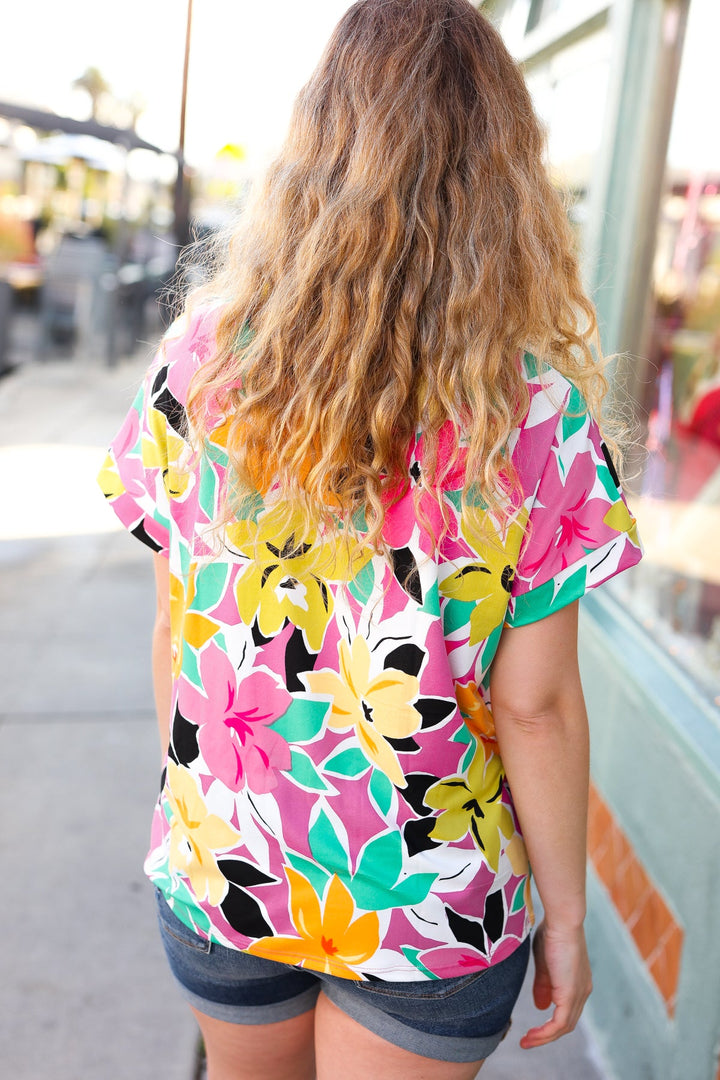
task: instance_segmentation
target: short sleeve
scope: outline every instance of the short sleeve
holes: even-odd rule
[[[134,535],[154,551],[168,556],[170,543],[170,503],[168,487],[171,475],[171,442],[179,439],[179,433],[172,428],[170,420],[180,423],[172,414],[172,402],[179,406],[168,390],[167,381],[168,369],[161,350],[154,360],[118,433],[113,441],[98,477],[98,481],[109,504],[122,524]]]
[[[519,626],[540,620],[578,599],[588,591],[638,562],[643,555],[636,523],[627,506],[609,453],[596,423],[589,414],[579,393],[573,389],[565,412],[560,416],[552,443],[530,505],[526,537],[516,569],[506,621],[509,626]]]

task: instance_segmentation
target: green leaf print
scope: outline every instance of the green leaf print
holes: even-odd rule
[[[554,597],[555,579],[551,579],[543,585],[517,597],[515,601],[515,610],[510,624],[514,626],[525,625],[546,617],[584,595],[587,572],[587,567],[581,566],[564,582]]]
[[[577,388],[573,387],[566,405],[567,412],[563,415],[562,425],[563,435],[564,442],[580,430],[588,423],[587,406],[582,396]]]
[[[394,830],[380,835],[367,843],[362,850],[353,882],[363,879],[370,883],[375,882],[386,889],[391,889],[397,881],[402,865],[402,845],[400,832]]]
[[[438,616],[440,611],[439,604],[439,591],[437,581],[427,590],[424,603],[420,610],[431,615]]]
[[[349,889],[358,907],[367,910],[379,911],[384,909],[408,906],[420,903],[426,898],[436,878],[436,874],[419,874],[411,875],[393,888],[389,888],[379,881],[375,881],[362,877],[358,874],[347,883]]]
[[[206,611],[216,606],[221,599],[226,586],[228,565],[218,562],[212,562],[198,568],[195,581],[195,596],[191,605],[193,610]]]
[[[526,370],[528,379],[534,379],[547,370],[547,365],[542,362],[529,352],[525,352],[523,356],[524,365]]]
[[[431,873],[417,873],[409,876],[392,889],[393,906],[408,906],[420,903],[426,898],[437,876]]]
[[[445,497],[449,500],[457,512],[461,514],[462,508],[462,489],[458,489],[456,490],[448,490],[443,493]]]
[[[596,467],[598,476],[608,496],[613,503],[617,501],[619,496],[618,489],[610,471],[606,466],[598,464]]]
[[[473,750],[474,748],[474,742],[473,737],[467,726],[463,724],[452,737],[451,741],[464,744],[468,744],[473,743]]]
[[[341,840],[338,836],[327,814],[321,810],[316,821],[309,831],[308,835],[310,850],[315,860],[322,866],[326,867],[345,881],[349,880],[350,872],[348,854]]]
[[[310,742],[316,738],[323,729],[326,714],[331,705],[327,702],[313,701],[306,698],[295,698],[284,714],[268,727],[279,734],[289,743]]]
[[[482,649],[482,665],[485,670],[488,670],[497,650],[503,629],[504,625],[504,618],[493,630],[487,639]]]
[[[322,897],[331,875],[327,873],[319,866],[314,862],[302,856],[292,852],[287,852],[287,858],[290,864],[299,872],[305,876],[318,896]]]
[[[463,601],[454,599],[450,599],[445,602],[443,613],[443,630],[446,637],[450,636],[454,632],[464,626],[469,625],[471,616],[476,604],[472,602]]]
[[[372,798],[376,804],[381,816],[386,817],[392,805],[394,790],[392,783],[384,773],[377,769],[374,769],[369,784],[369,791]]]
[[[513,914],[519,911],[524,907],[525,901],[525,882],[523,881],[518,886],[515,892],[510,909],[510,913]]]
[[[355,747],[340,751],[324,762],[322,766],[322,770],[343,777],[356,777],[367,771],[371,766],[366,757],[359,748]]]
[[[214,469],[207,463],[205,458],[203,458],[201,468],[198,490],[198,502],[201,509],[208,519],[212,521],[215,515],[215,505],[217,481],[216,475]]]
[[[196,906],[192,906],[192,921],[197,932],[209,934],[211,930],[211,922],[205,911]]]
[[[441,978],[429,970],[419,959],[420,950],[412,948],[408,946],[402,946],[402,951],[406,958],[425,976],[431,979]]]
[[[375,583],[375,573],[372,561],[366,563],[349,584],[349,590],[352,596],[360,603],[364,605],[368,602],[373,590]]]
[[[329,791],[328,787],[316,769],[311,759],[302,749],[291,749],[291,769],[284,774],[293,782],[305,789],[317,791]]]
[[[460,773],[464,773],[469,768],[474,756],[476,750],[477,742],[471,735],[471,745],[469,745],[464,755],[460,765]]]
[[[198,666],[198,661],[195,652],[189,644],[185,641],[182,651],[182,675],[193,685],[202,689],[202,682]]]

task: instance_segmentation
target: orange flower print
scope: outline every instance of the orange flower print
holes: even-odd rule
[[[456,684],[456,699],[461,713],[468,729],[481,743],[485,751],[486,758],[496,750],[496,738],[494,721],[491,711],[485,703],[475,682],[471,681],[464,685]]]
[[[299,933],[299,937],[281,936],[261,938],[247,948],[248,952],[284,963],[301,965],[306,968],[360,981],[362,976],[353,969],[369,960],[379,948],[379,920],[376,912],[368,912],[356,918],[353,898],[337,875],[333,875],[326,889],[323,910],[318,897],[306,877],[286,866],[286,873],[290,887],[290,907],[293,924]]]

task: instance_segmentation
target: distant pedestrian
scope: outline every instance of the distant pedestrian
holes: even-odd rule
[[[595,314],[581,287],[570,228],[543,166],[543,138],[521,75],[491,24],[466,0],[362,0],[346,12],[296,105],[286,143],[231,245],[224,269],[167,333],[102,473],[103,488],[122,522],[155,551],[158,613],[152,653],[165,767],[146,870],[156,887],[165,951],[205,1036],[210,1080],[470,1078],[503,1038],[527,967],[532,922],[528,854],[545,911],[534,937],[536,1003],[553,1014],[521,1038],[523,1047],[541,1046],[574,1028],[592,985],[584,936],[588,734],[576,655],[577,601],[583,593],[640,559],[639,542],[597,423],[605,384],[597,358]]]

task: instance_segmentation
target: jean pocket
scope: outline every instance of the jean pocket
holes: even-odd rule
[[[178,918],[169,905],[162,892],[156,888],[156,897],[158,917],[163,934],[166,934],[182,944],[198,952],[209,953],[212,948],[212,942],[198,934]]]
[[[468,975],[456,977],[407,982],[361,982],[355,983],[358,989],[370,994],[398,1001],[437,1001],[447,999],[471,986],[485,975],[488,969],[484,969]]]

